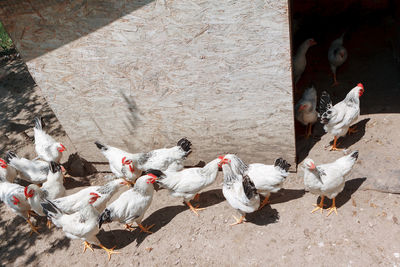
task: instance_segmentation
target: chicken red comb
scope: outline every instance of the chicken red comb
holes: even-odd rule
[[[225,156],[219,156],[218,159],[222,159],[220,160],[224,159]]]
[[[364,87],[362,83],[359,83],[358,82],[357,87],[361,87],[364,91]]]
[[[147,181],[148,185],[150,183],[154,184],[154,182],[159,178],[157,176],[151,173],[146,174],[151,177],[153,178],[148,179]]]
[[[126,157],[123,157],[122,160],[122,164],[125,164]]]
[[[0,166],[3,168],[7,168],[7,164],[4,160],[0,158]]]
[[[28,193],[28,191],[27,193],[28,187],[27,185],[24,189],[24,194],[26,198]]]
[[[97,193],[91,192],[90,195],[92,195],[98,198],[100,197]]]

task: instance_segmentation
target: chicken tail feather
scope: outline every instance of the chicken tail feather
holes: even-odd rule
[[[111,211],[110,210],[106,208],[100,215],[98,221],[99,228],[101,228],[102,224],[104,223],[108,223],[112,222],[111,213]]]
[[[279,158],[275,160],[274,166],[275,166],[279,167],[287,172],[291,166],[292,165],[287,162],[287,161],[282,158]]]
[[[45,201],[40,203],[43,209],[43,211],[47,217],[52,218],[56,218],[63,214],[62,213],[56,205],[49,200],[46,199]]]
[[[12,151],[8,151],[6,154],[5,160],[8,165],[13,158],[18,158],[18,156]]]
[[[95,143],[98,148],[99,149],[103,150],[107,150],[108,148],[104,145],[98,141],[93,142]]]
[[[36,117],[34,118],[35,124],[35,128],[39,130],[40,130],[44,129],[42,128],[45,127],[45,124],[42,117]]]
[[[191,144],[192,145],[190,141],[186,138],[183,138],[178,141],[177,146],[179,146],[186,152],[190,152],[191,148]]]

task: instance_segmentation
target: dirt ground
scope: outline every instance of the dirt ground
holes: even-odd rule
[[[320,52],[324,55],[327,45],[324,41],[310,51],[311,62],[299,87],[304,88],[309,81],[317,81],[317,89],[328,88],[335,102],[343,98],[347,91],[360,81],[364,83],[366,91],[361,100],[362,112],[358,125],[359,133],[341,140],[341,146],[360,151],[360,157],[348,179],[344,190],[337,198],[338,215],[326,216],[327,212],[311,214],[312,204],[317,203],[318,197],[304,191],[301,169],[289,176],[282,190],[271,197],[271,204],[261,210],[247,216],[248,223],[231,227],[235,212],[224,199],[221,189],[222,173],[211,187],[202,192],[199,203],[201,207],[207,207],[198,217],[182,204],[182,200],[171,197],[165,189],[156,192],[152,203],[145,216],[144,225],[155,224],[151,235],[134,231],[125,231],[123,225],[115,223],[105,225],[97,236],[105,246],[113,247],[120,253],[112,256],[109,263],[104,250],[97,248],[82,255],[82,241],[67,239],[60,229],[47,229],[43,217],[37,220],[41,234],[28,235],[30,230],[27,223],[0,204],[0,265],[5,266],[169,266],[207,266],[211,265],[230,266],[275,266],[279,265],[314,266],[400,266],[400,195],[386,192],[400,192],[400,180],[399,157],[400,142],[398,135],[400,129],[399,98],[400,85],[399,68],[393,60],[390,48],[384,41],[375,37],[376,42],[384,42],[373,58],[365,56],[370,46],[356,46],[358,38],[374,41],[373,37],[361,31],[348,39],[349,61],[338,72],[338,79],[341,84],[336,88],[328,87],[331,82],[327,67],[321,68],[327,62],[315,60]],[[66,145],[69,154],[74,152],[73,146],[54,115],[40,95],[40,91],[15,55],[1,54],[0,91],[2,95],[0,113],[1,154],[10,149],[16,150],[21,156],[34,157],[32,138],[33,117],[42,113],[51,126],[50,133]],[[323,134],[321,127],[317,125],[314,130],[314,138],[306,140],[299,136],[305,130],[297,124],[298,157],[300,162],[307,156],[313,158],[317,164],[329,162],[343,155],[343,152],[330,152],[325,149],[333,137]],[[103,184],[108,173],[98,173],[90,176],[69,178],[66,183],[68,194],[90,184]],[[365,63],[369,62],[362,75],[354,76]],[[359,58],[357,64],[350,58]],[[379,67],[372,64],[380,61]],[[67,161],[67,154],[62,161]]]

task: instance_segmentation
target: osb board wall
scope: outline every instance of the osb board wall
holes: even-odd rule
[[[224,1],[210,0],[188,1],[107,1],[89,0],[65,1],[47,0],[13,1],[3,1],[1,18],[35,79],[79,152],[88,160],[103,160],[92,141],[99,140],[135,152],[173,145],[180,138],[185,136],[193,142],[194,150],[190,158],[192,163],[202,160],[208,161],[223,153],[237,153],[247,161],[272,162],[276,157],[283,156],[294,165],[295,157],[289,29],[287,0],[263,1]]]

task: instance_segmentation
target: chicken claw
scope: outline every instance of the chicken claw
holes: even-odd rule
[[[335,198],[333,198],[333,200],[332,204],[330,208],[328,208],[329,211],[327,215],[328,216],[333,212],[335,212],[336,215],[338,215],[337,210],[335,203]]]
[[[323,207],[325,206],[327,206],[323,204],[325,196],[321,196],[321,199],[319,204],[313,204],[313,206],[317,207],[315,208],[310,212],[313,213],[316,211],[321,210],[321,215],[323,212]]]
[[[339,151],[344,150],[340,148],[336,148],[338,147],[336,146],[340,144],[337,144],[337,139],[338,139],[335,135],[334,140],[334,142],[332,146],[330,147],[330,151]]]
[[[105,247],[101,244],[98,246],[100,247],[106,251],[108,255],[108,260],[112,259],[111,258],[112,253],[113,254],[118,254],[122,252],[118,252],[114,251],[114,249],[116,246],[113,247],[109,249]]]
[[[352,128],[351,126],[348,130],[347,134],[350,135],[354,133],[357,133],[358,131],[356,128],[358,127],[354,126]]]
[[[239,219],[234,216],[232,217],[237,221],[234,223],[229,225],[232,226],[239,224],[244,223],[245,223],[245,217],[243,214]]]
[[[185,203],[189,206],[190,210],[194,212],[198,217],[199,215],[197,211],[200,211],[206,209],[204,208],[198,208],[198,206],[194,207],[192,205],[190,202],[191,201],[186,201]]]
[[[149,226],[146,227],[141,224],[138,224],[138,225],[141,230],[140,232],[143,232],[151,234],[154,233],[148,230],[150,229],[156,224],[153,224]]]
[[[84,254],[87,248],[89,248],[93,253],[94,251],[91,244],[86,241],[83,242],[84,246],[83,252]]]
[[[39,227],[34,226],[32,222],[31,222],[29,218],[25,221],[27,221],[31,228],[30,234],[31,236],[34,231],[36,234],[40,234],[38,231]]]

